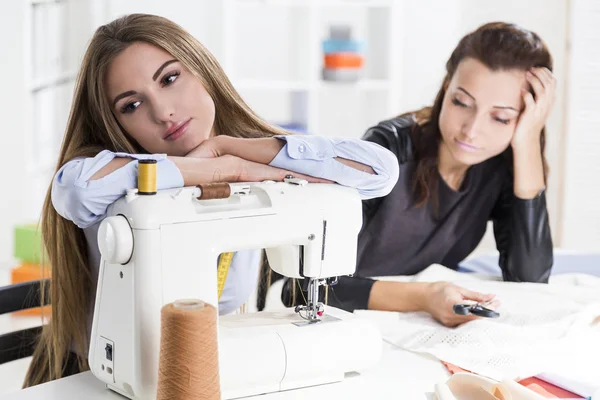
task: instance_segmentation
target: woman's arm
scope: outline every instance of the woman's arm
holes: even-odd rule
[[[142,155],[115,153],[105,150],[94,157],[71,160],[61,167],[54,178],[51,193],[53,205],[59,214],[65,218],[72,221],[80,228],[85,228],[101,220],[107,211],[108,206],[125,194],[127,190],[137,187],[137,159],[157,159],[157,188],[160,190],[213,182],[222,182],[280,180],[292,172],[270,166],[241,159],[230,155],[209,159],[177,157],[168,157],[164,154]],[[325,180],[299,175],[312,182],[321,182]]]
[[[227,155],[218,157],[212,158],[174,157],[169,156],[165,157],[176,166],[182,176],[184,186],[193,186],[206,183],[217,182],[256,181],[269,180],[281,180],[292,172],[269,166],[264,163],[245,160],[238,157]],[[92,175],[89,181],[94,181],[109,175],[130,163],[135,161],[135,158],[125,157],[116,157]],[[313,182],[326,182],[326,180],[313,178],[308,176],[300,175],[298,176]]]
[[[468,290],[447,282],[399,282],[375,280],[357,277],[341,277],[337,285],[331,287],[331,293],[329,297],[329,304],[351,312],[357,309],[363,309],[402,312],[416,312],[420,311],[427,312],[438,321],[447,326],[456,326],[477,318],[473,316],[465,316],[454,314],[453,305],[469,302],[491,302],[485,307],[494,309],[499,306],[499,302],[494,301],[494,294],[482,294]]]
[[[266,180],[282,181],[287,176],[293,173],[292,171],[274,167],[260,162],[256,162],[231,155],[224,155],[219,157],[213,158],[175,157],[168,157],[168,159],[176,165],[182,175],[185,186],[194,186],[199,184],[215,182],[260,182]],[[329,181],[302,174],[294,173],[294,177],[305,179],[310,182],[315,183],[328,183]]]
[[[394,155],[388,150],[377,144],[356,139],[335,139],[309,135],[291,135],[272,138],[248,139],[220,136],[210,139],[188,154],[188,157],[219,157],[230,155],[246,160],[279,168],[283,170],[292,171],[294,176],[301,174],[336,182],[343,185],[357,188],[364,199],[384,196],[390,192],[398,179],[398,163]]]
[[[266,138],[252,139],[248,140],[225,136],[220,136],[215,139],[223,142],[222,147],[224,150],[225,154],[230,154],[247,160],[265,164],[270,164],[278,154],[286,145],[286,141],[275,138]],[[337,161],[356,170],[364,172],[373,175],[376,173],[371,166],[360,162],[340,157],[333,157]]]
[[[542,152],[539,141],[523,146],[517,146],[513,147],[514,183],[514,195],[519,198],[525,200],[534,198],[540,194],[545,187],[544,178]]]
[[[101,220],[104,216],[109,205],[124,195],[128,189],[137,188],[137,160],[144,159],[153,159],[157,161],[157,189],[166,189],[179,187],[183,186],[183,178],[177,167],[163,154],[147,155],[136,155],[121,153],[116,153],[106,150],[99,153],[94,157],[73,159],[62,166],[55,175],[52,183],[51,194],[52,203],[59,215],[73,222],[80,228],[86,228]]]
[[[499,263],[506,281],[548,282],[553,262],[553,247],[546,204],[543,160],[540,136],[553,102],[556,82],[551,72],[545,68],[534,68],[526,75],[533,92],[523,91],[523,98],[525,107],[520,116],[512,141],[514,177],[507,176],[499,198],[492,212],[496,242],[500,255]]]
[[[541,133],[544,127],[554,101],[556,79],[547,68],[535,68],[527,72],[527,80],[531,87],[531,91],[523,91],[522,95],[525,106],[520,115],[511,143],[514,159],[514,194],[521,199],[533,199],[545,188],[544,171],[541,143]]]
[[[548,282],[553,262],[553,246],[546,203],[545,190],[532,199],[522,199],[514,195],[512,176],[507,174],[504,186],[492,211],[491,220],[493,221],[496,246],[499,252],[499,263],[505,281],[528,282]]]

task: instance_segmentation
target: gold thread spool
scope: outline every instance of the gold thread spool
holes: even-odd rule
[[[161,312],[161,332],[159,370],[157,393],[157,400],[220,400],[220,386],[218,356],[217,323],[217,312],[214,306],[198,300],[180,300],[163,306]]]
[[[217,199],[228,198],[231,194],[231,186],[227,183],[212,183],[199,185],[197,187],[201,190],[201,194],[197,198],[198,200]]]
[[[156,194],[157,190],[157,160],[138,160],[138,194],[143,195],[152,195]]]

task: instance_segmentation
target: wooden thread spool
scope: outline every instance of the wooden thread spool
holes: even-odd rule
[[[220,400],[220,386],[218,356],[217,321],[217,311],[215,307],[198,300],[180,300],[164,306],[161,311],[161,332],[159,370],[157,393],[157,400]]]
[[[227,183],[209,183],[196,186],[201,190],[200,196],[197,197],[198,200],[216,199],[220,199],[227,198],[231,195],[231,186]]]

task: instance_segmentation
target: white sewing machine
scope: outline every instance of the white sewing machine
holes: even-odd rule
[[[325,307],[318,300],[319,286],[327,278],[353,274],[356,263],[357,236],[362,222],[361,202],[356,190],[333,184],[309,184],[291,180],[285,183],[266,182],[229,185],[232,193],[225,198],[198,201],[201,189],[192,187],[158,192],[153,195],[140,195],[135,189],[110,207],[109,215],[100,226],[98,239],[102,257],[99,274],[89,356],[91,371],[111,389],[131,399],[155,399],[158,374],[161,306],[181,299],[199,299],[217,307],[217,259],[222,252],[266,248],[271,268],[286,277],[310,278],[308,305],[301,310],[288,309],[280,312],[261,312],[219,317],[219,361],[222,399],[229,399],[344,380],[344,373],[366,369],[380,359],[382,343],[380,333],[374,325],[351,314],[332,307]]]

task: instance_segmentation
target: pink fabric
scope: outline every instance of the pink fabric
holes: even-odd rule
[[[572,398],[579,398],[583,399],[583,397],[539,379],[540,378],[532,377],[519,381],[520,384],[537,393],[549,399]],[[451,374],[454,374],[458,372],[470,372],[450,363],[442,362]]]

